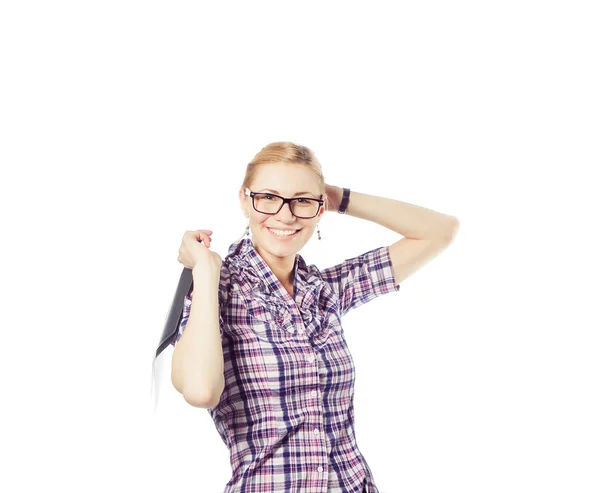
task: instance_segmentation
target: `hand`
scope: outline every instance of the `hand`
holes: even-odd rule
[[[212,232],[211,230],[198,230],[194,231],[186,231],[183,236],[182,242],[179,251],[178,261],[187,268],[192,269],[198,266],[201,271],[211,272],[214,274],[220,274],[220,270],[222,262],[221,257],[215,252],[209,250]]]
[[[343,190],[342,188],[326,184],[325,185],[325,193],[328,198],[328,206],[325,210],[332,212],[337,212],[341,203],[343,195]]]

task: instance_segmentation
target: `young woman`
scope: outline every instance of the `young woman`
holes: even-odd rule
[[[172,383],[190,405],[207,408],[230,454],[232,475],[223,493],[276,492],[343,493],[378,493],[371,470],[356,444],[353,402],[355,371],[340,320],[347,312],[385,294],[399,291],[401,282],[448,246],[459,225],[456,218],[403,202],[355,192],[326,184],[318,161],[310,149],[287,142],[277,142],[264,147],[248,165],[239,194],[241,210],[249,220],[245,236],[232,243],[224,260],[210,250],[211,229],[185,232],[178,261],[193,271],[194,292],[186,300],[184,315],[173,344]],[[392,245],[379,247],[324,270],[307,264],[298,252],[310,240],[325,210],[335,211],[378,223],[404,236]]]

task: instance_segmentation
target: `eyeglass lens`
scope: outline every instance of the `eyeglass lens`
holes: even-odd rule
[[[277,213],[283,203],[283,199],[266,193],[257,193],[254,197],[254,207],[260,212],[271,214]],[[317,214],[319,206],[318,202],[314,200],[302,198],[292,199],[290,204],[292,212],[295,216],[303,218],[309,218],[313,217]]]

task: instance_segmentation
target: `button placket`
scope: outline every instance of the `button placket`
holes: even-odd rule
[[[322,438],[324,438],[322,434],[322,430],[317,426],[317,427],[313,428],[313,434],[315,438],[315,440]],[[315,355],[313,354],[309,354],[311,355],[306,356],[306,360],[309,364],[315,361]],[[310,392],[312,397],[317,397],[318,395],[318,391],[314,389]],[[321,465],[317,469],[318,472],[321,473],[325,470],[324,469]],[[324,446],[325,446],[326,449],[326,443]]]

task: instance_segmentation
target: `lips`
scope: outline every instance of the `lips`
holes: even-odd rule
[[[270,233],[271,235],[276,237],[279,239],[281,239],[292,238],[296,236],[300,230],[296,230],[296,232],[292,234],[284,235],[280,236],[275,233],[272,232],[270,228],[267,227],[267,229]]]

